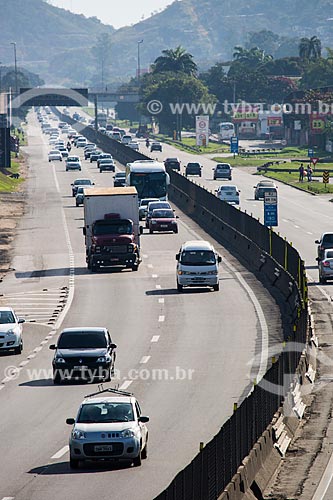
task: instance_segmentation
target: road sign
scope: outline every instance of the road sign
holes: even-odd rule
[[[308,151],[308,157],[313,157],[314,155],[314,150],[311,148],[309,148]]]
[[[233,153],[238,153],[239,147],[239,142],[238,137],[231,137],[230,142],[230,152]]]
[[[327,184],[329,183],[329,179],[330,175],[329,176],[329,171],[325,170],[323,173],[323,183]]]
[[[310,160],[313,164],[315,167],[316,165],[319,160],[319,158],[315,158],[313,156]]]
[[[264,192],[264,225],[269,227],[278,226],[278,205],[277,192],[276,188],[273,188],[268,191],[268,190]]]

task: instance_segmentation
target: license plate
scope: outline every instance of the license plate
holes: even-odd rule
[[[74,370],[84,370],[88,368],[87,366],[74,366]]]
[[[113,451],[113,446],[111,445],[98,445],[94,446],[94,451],[97,452],[109,452]]]
[[[165,225],[161,224],[160,227],[163,228],[167,228],[168,226],[169,225]]]
[[[111,258],[110,260],[113,262],[117,262],[120,260],[117,258]]]

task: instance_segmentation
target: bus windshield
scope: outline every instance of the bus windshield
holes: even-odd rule
[[[138,194],[139,199],[146,198],[161,198],[166,197],[167,191],[167,181],[165,172],[130,172],[130,185],[136,187]]]

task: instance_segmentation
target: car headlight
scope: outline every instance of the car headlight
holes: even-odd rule
[[[56,363],[65,363],[65,359],[62,357],[56,357],[55,360]]]
[[[134,437],[135,435],[134,431],[130,429],[126,429],[121,432],[121,436],[124,438]]]
[[[205,274],[210,275],[216,275],[219,273],[215,270],[213,271],[209,271]]]
[[[15,329],[11,329],[7,330],[6,334],[7,332],[7,335],[13,334],[17,334],[16,333]]]
[[[189,275],[192,273],[189,271],[180,271],[182,270],[178,271],[178,275]]]
[[[111,361],[111,360],[110,356],[100,356],[97,360],[98,363],[106,363]]]
[[[73,439],[85,439],[86,437],[86,433],[80,430],[75,430],[75,428],[72,432],[72,435]]]

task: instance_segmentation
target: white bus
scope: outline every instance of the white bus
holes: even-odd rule
[[[231,137],[235,136],[235,127],[233,123],[231,122],[223,122],[219,124],[219,136],[220,140],[229,140],[232,138]]]
[[[146,198],[157,198],[161,200],[167,200],[168,185],[170,184],[170,179],[169,175],[166,171],[164,163],[159,162],[152,160],[137,160],[126,165],[126,185],[136,187],[139,200]]]

